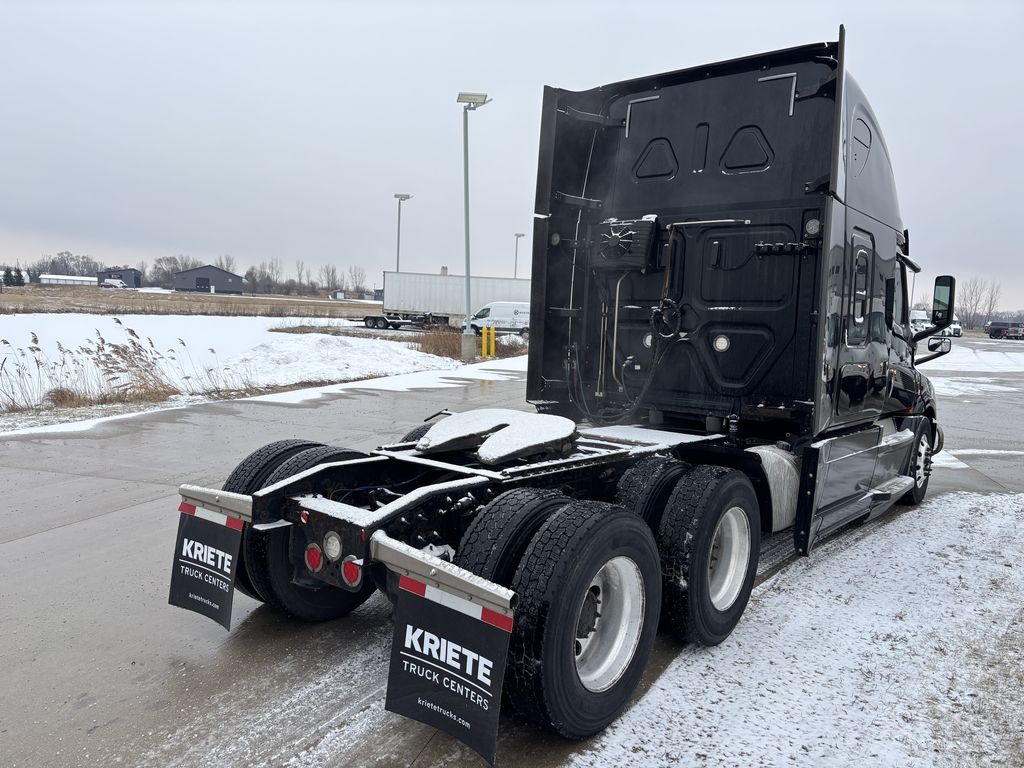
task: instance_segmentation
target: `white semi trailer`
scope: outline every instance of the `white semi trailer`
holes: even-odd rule
[[[369,328],[399,328],[405,325],[423,326],[456,324],[464,319],[466,310],[465,277],[457,275],[415,273],[385,271],[384,276],[384,298],[381,313],[364,315],[364,324]],[[470,277],[471,305],[473,311],[488,303],[497,301],[530,302],[530,280],[494,277]]]

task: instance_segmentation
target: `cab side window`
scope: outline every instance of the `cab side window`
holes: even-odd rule
[[[888,270],[892,268],[892,262],[885,262],[879,259],[875,252],[869,281],[871,297],[868,320],[868,333],[869,341],[875,342],[888,343],[891,323],[887,320],[886,304],[887,282],[886,278]]]
[[[870,304],[868,291],[870,272],[870,261],[868,251],[860,247],[856,252],[853,268],[853,280],[849,320],[847,328],[847,346],[859,346],[865,344],[868,334],[868,327],[867,318]]]

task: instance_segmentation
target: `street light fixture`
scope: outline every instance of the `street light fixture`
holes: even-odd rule
[[[514,270],[514,278],[518,277],[517,276],[518,247],[519,239],[525,236],[525,233],[514,233],[515,241],[515,247]]]
[[[401,206],[403,201],[407,201],[413,197],[411,194],[397,193],[393,195],[398,201],[397,241],[396,244],[396,272],[400,272],[400,252],[401,230]]]
[[[462,343],[463,359],[472,359],[475,355],[475,346],[471,324],[472,309],[471,300],[470,243],[469,165],[468,132],[468,116],[470,112],[490,102],[487,94],[468,92],[459,92],[456,102],[464,105],[463,123],[464,145],[464,190],[465,212],[465,282],[466,306],[465,325]]]

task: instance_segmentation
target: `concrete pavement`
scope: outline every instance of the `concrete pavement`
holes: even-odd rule
[[[261,444],[295,436],[364,450],[398,438],[425,416],[447,407],[457,410],[493,406],[526,408],[522,373],[507,381],[469,381],[459,388],[395,393],[353,390],[296,405],[243,401],[221,402],[107,422],[80,433],[26,435],[0,439],[0,482],[6,502],[0,514],[0,737],[0,763],[17,765],[212,764],[282,764],[287,762],[368,765],[482,764],[469,750],[443,734],[382,710],[390,635],[389,604],[378,595],[347,619],[319,626],[297,623],[236,593],[234,625],[230,634],[210,621],[166,605],[176,520],[177,486],[184,482],[218,486],[241,458]],[[1022,442],[1014,428],[1024,394],[1020,390],[942,401],[948,448],[1018,450]],[[983,491],[1024,490],[1021,455],[981,454],[960,456],[969,467],[936,470],[931,493],[965,489]],[[587,746],[534,731],[505,717],[498,745],[498,764],[554,765]],[[645,685],[657,677],[678,650],[662,636],[645,677]],[[1024,374],[1011,373],[999,379],[1024,389]]]

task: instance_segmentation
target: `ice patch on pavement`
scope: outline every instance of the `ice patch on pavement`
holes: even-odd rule
[[[969,465],[957,458],[948,451],[945,450],[932,456],[932,464],[933,468],[964,469],[970,469]]]
[[[602,768],[632,764],[673,765],[732,765],[895,766],[976,765],[1003,758],[1006,764],[1017,764],[996,724],[1019,722],[1024,715],[1024,699],[980,701],[982,681],[989,675],[1011,673],[1014,662],[991,651],[1020,619],[1024,584],[1024,539],[1016,533],[1024,507],[1024,495],[962,494],[939,497],[877,526],[868,526],[826,543],[809,558],[798,560],[757,588],[735,633],[715,648],[684,648],[646,693],[571,765]]]
[[[1024,351],[1009,351],[986,349],[954,343],[952,351],[933,362],[924,364],[922,370],[927,374],[928,370],[947,371],[976,371],[988,373],[1024,371]]]
[[[461,366],[446,371],[425,371],[376,379],[356,381],[333,385],[303,389],[254,397],[248,400],[260,402],[295,404],[354,389],[365,390],[399,392],[423,389],[436,389],[461,387],[473,381],[503,381],[520,378],[527,370],[527,355]]]
[[[1012,450],[988,449],[959,449],[951,451],[953,455],[994,455],[1017,456],[1024,456],[1024,451]]]
[[[995,379],[984,377],[940,377],[928,376],[938,394],[945,396],[956,396],[975,395],[987,392],[1019,392],[1018,388],[993,383]]]

